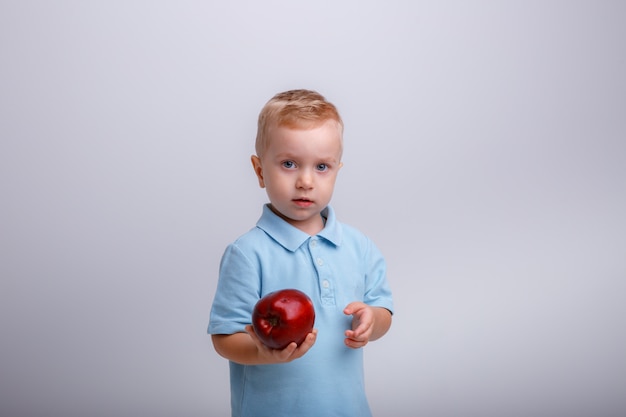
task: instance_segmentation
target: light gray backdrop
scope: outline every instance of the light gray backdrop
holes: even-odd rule
[[[369,234],[387,256],[397,309],[392,330],[384,339],[366,347],[367,389],[376,416],[470,417],[475,416],[626,416],[626,3],[619,1],[161,1],[1,1],[0,6],[0,415],[14,417],[225,416],[229,411],[227,363],[215,353],[205,332],[223,247],[253,226],[266,199],[250,167],[257,111],[276,92],[293,88],[315,88],[337,104],[345,120],[345,159],[333,202],[340,218]]]

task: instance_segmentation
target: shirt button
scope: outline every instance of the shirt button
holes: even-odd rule
[[[322,266],[324,262],[323,262],[322,258],[317,258],[316,261],[319,266]]]
[[[324,288],[329,288],[330,284],[328,280],[324,280],[322,284]]]
[[[317,240],[311,240],[310,245],[310,246],[314,248],[315,247],[317,246]]]

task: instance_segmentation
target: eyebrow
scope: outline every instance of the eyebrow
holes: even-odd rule
[[[277,154],[276,155],[276,159],[299,159],[297,156],[291,153],[287,152],[282,152]],[[321,161],[329,161],[335,163],[339,160],[338,159],[337,157],[328,155],[330,156],[324,156],[320,158],[314,158]]]

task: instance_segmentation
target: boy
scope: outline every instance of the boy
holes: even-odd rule
[[[330,416],[363,417],[371,415],[365,395],[362,346],[385,335],[390,326],[393,306],[383,257],[371,241],[359,231],[337,221],[333,209],[329,206],[338,172],[341,167],[343,123],[335,107],[315,91],[293,90],[275,95],[264,107],[259,116],[255,155],[250,158],[260,186],[266,190],[270,203],[265,205],[257,226],[228,246],[221,261],[219,278],[208,329],[217,352],[230,361],[231,405],[233,416],[276,417]],[[260,342],[250,325],[252,310],[256,302],[267,293],[284,288],[297,288],[313,299],[316,315],[315,328],[298,347],[294,341],[282,350],[269,349]]]

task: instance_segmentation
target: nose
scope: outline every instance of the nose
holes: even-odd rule
[[[312,173],[308,170],[302,170],[299,174],[296,183],[296,188],[301,189],[309,189],[313,188],[313,177]]]

